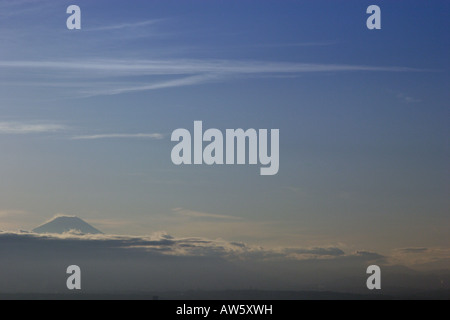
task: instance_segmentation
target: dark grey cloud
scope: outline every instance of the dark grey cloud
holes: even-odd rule
[[[385,257],[381,255],[374,252],[362,251],[357,251],[356,250],[355,255],[364,259],[368,261],[382,261],[386,258]]]
[[[341,249],[332,247],[328,248],[297,248],[267,249],[249,246],[243,243],[229,242],[222,240],[213,240],[195,237],[181,238],[175,238],[167,234],[162,233],[151,236],[133,236],[111,235],[87,235],[69,232],[62,234],[40,234],[22,231],[17,233],[7,232],[0,233],[0,247],[6,247],[10,245],[19,245],[25,250],[37,250],[50,247],[55,249],[70,248],[69,253],[80,252],[88,252],[92,250],[106,251],[111,250],[141,252],[144,256],[153,253],[163,253],[167,255],[182,256],[210,256],[219,257],[230,260],[239,259],[277,259],[300,260],[321,257],[333,257],[345,255]]]
[[[340,256],[346,254],[340,249],[335,247],[325,248],[316,247],[314,248],[307,249],[301,248],[292,248],[286,249],[283,251],[287,253],[302,254],[307,254],[325,256]]]

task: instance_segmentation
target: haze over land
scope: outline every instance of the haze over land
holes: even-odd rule
[[[329,291],[367,294],[365,269],[371,264],[379,264],[383,269],[383,291],[371,294],[401,295],[448,289],[450,275],[447,271],[438,269],[440,263],[445,266],[446,260],[439,261],[439,256],[433,256],[435,270],[417,271],[398,264],[395,256],[386,257],[373,252],[346,252],[338,247],[283,248],[269,249],[218,239],[214,240],[196,237],[178,238],[162,233],[143,236],[110,235],[104,234],[77,217],[66,217],[59,215],[40,227],[41,234],[30,232],[0,232],[0,251],[2,255],[2,272],[0,276],[0,293],[68,293],[65,284],[67,266],[74,264],[79,265],[82,271],[83,294],[115,294],[199,290],[269,290],[273,292],[287,290]],[[415,250],[411,248],[397,251],[400,256],[408,251],[424,258],[431,253],[425,248]],[[54,233],[44,232],[56,225],[65,228],[68,232]],[[93,230],[92,234],[84,234],[78,229],[80,225],[86,230]],[[260,292],[247,293],[249,298],[264,294]],[[284,297],[280,292],[273,297]],[[174,293],[166,297],[174,297]]]

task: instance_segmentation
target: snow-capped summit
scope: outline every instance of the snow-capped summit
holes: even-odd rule
[[[68,232],[72,232],[84,234],[101,234],[103,233],[86,222],[79,218],[74,216],[64,216],[58,215],[49,221],[39,226],[32,230],[33,232],[38,233],[55,233],[60,234]]]

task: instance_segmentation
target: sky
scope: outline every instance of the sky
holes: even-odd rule
[[[450,42],[448,37],[450,4],[446,1],[353,1],[132,1],[98,1],[0,0],[0,205],[0,231],[30,230],[57,214],[76,215],[109,235],[145,236],[162,231],[179,239],[197,237],[211,241],[237,242],[267,250],[284,250],[296,248],[337,248],[350,257],[366,251],[413,269],[449,269],[450,254],[449,187],[449,66]],[[170,155],[175,143],[169,138],[175,129],[186,128],[192,132],[195,120],[203,121],[203,128],[234,129],[280,129],[280,171],[274,176],[260,176],[259,165],[173,165]],[[67,7],[74,3],[81,8],[81,30],[66,29]],[[368,30],[366,8],[373,3],[381,7],[381,30]]]

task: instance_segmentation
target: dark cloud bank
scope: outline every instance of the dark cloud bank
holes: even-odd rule
[[[348,253],[337,247],[317,248],[287,248],[275,250],[268,250],[239,243],[197,238],[175,238],[163,233],[147,237],[103,235],[82,235],[69,233],[61,235],[39,234],[24,232],[0,232],[0,293],[66,293],[67,266],[75,264],[82,269],[82,292],[117,294],[163,291],[210,290],[300,290],[345,292],[376,295],[381,292],[371,292],[366,287],[366,269],[371,263],[382,266],[382,294],[411,293],[430,290],[447,290],[450,277],[448,271],[426,273],[414,271],[405,267],[386,264],[386,258],[376,253],[363,251]]]

